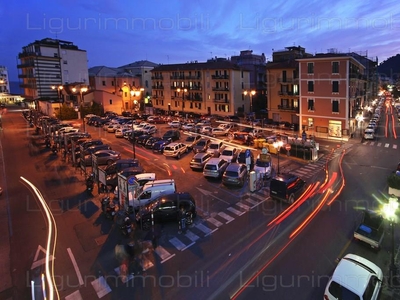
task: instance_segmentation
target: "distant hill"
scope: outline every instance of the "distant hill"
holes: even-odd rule
[[[400,79],[400,54],[396,54],[398,55],[391,57],[379,64],[377,68],[378,72],[381,76],[388,77],[390,78],[393,77],[393,79]]]

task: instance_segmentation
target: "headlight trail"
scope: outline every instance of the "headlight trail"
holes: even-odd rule
[[[43,294],[45,297],[48,296],[48,299],[52,300],[55,298],[60,299],[58,291],[55,287],[56,285],[54,277],[54,258],[51,262],[51,269],[50,266],[50,251],[55,258],[55,251],[57,239],[57,228],[55,220],[53,215],[50,209],[42,195],[38,189],[28,180],[21,176],[20,178],[27,184],[29,185],[36,196],[39,200],[44,210],[48,225],[48,232],[46,245],[45,266],[45,274],[48,287],[49,290],[48,295]],[[52,244],[52,237],[54,233],[54,240]]]

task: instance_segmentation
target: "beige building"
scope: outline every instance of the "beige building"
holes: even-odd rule
[[[153,107],[167,113],[194,114],[215,114],[223,116],[240,115],[250,111],[251,102],[243,93],[250,81],[249,71],[242,69],[228,60],[219,58],[215,58],[203,63],[196,62],[192,62],[184,64],[177,64],[161,65],[152,69],[152,103]]]

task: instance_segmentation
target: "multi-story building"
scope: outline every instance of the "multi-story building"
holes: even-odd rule
[[[286,47],[285,49],[276,51],[273,52],[273,60],[266,65],[267,79],[268,116],[270,117],[275,124],[282,124],[287,123],[294,124],[294,128],[299,128],[299,64],[296,60],[297,58],[308,57],[312,55],[305,52],[305,48],[298,46],[294,46],[292,47]]]
[[[301,129],[312,135],[324,135],[330,137],[342,138],[342,136],[348,136],[355,132],[361,121],[362,111],[362,107],[366,102],[366,94],[367,78],[364,65],[351,55],[347,54],[331,53],[319,54],[309,57],[297,59],[299,66],[299,118]]]
[[[19,63],[17,66],[19,73],[18,77],[22,80],[20,86],[23,90],[23,95],[27,100],[46,99],[56,99],[60,97],[59,92],[55,87],[76,83],[78,85],[87,85],[89,81],[88,78],[87,55],[86,51],[80,49],[71,42],[48,38],[35,41],[22,48],[22,52],[18,54]]]
[[[202,63],[196,61],[184,64],[178,64],[160,65],[152,70],[152,103],[154,107],[169,113],[193,114],[215,114],[223,116],[227,116],[236,114],[241,115],[250,111],[250,102],[243,93],[246,84],[248,84],[250,75],[248,71],[241,68],[237,65],[226,59],[220,58],[215,58]]]
[[[246,93],[252,98],[252,111],[258,113],[259,116],[264,115],[259,112],[265,111],[266,113],[267,104],[266,67],[266,58],[264,52],[260,55],[253,54],[253,50],[245,50],[240,52],[240,56],[231,56],[231,61],[236,64],[240,67],[249,71],[250,77],[249,83],[245,85],[245,89]],[[251,94],[252,90],[254,95]]]
[[[9,94],[10,92],[10,88],[8,75],[8,71],[6,67],[4,66],[0,66],[0,94]]]

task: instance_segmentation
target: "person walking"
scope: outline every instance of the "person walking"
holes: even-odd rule
[[[181,206],[179,212],[178,217],[179,227],[178,232],[179,234],[184,233],[186,233],[186,211],[183,206]]]

